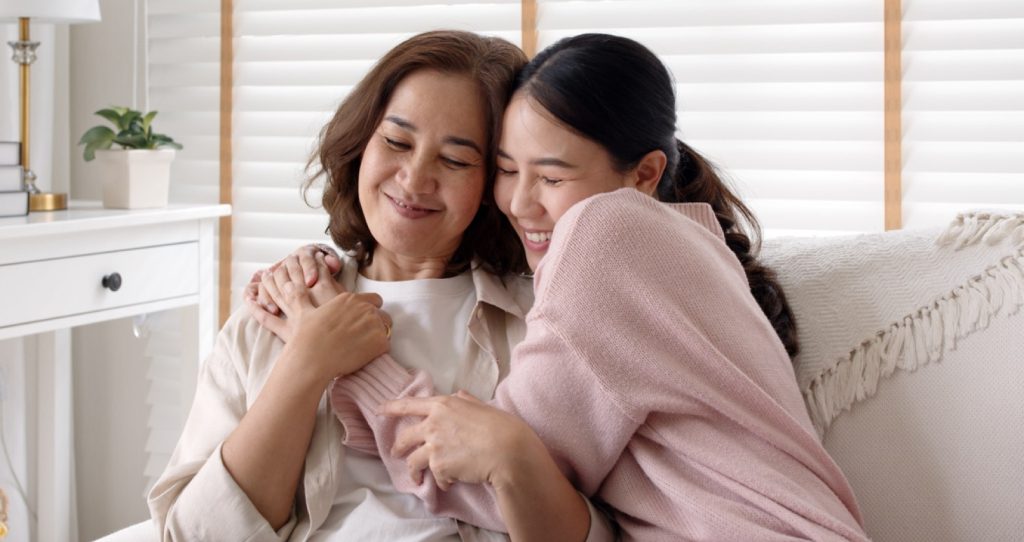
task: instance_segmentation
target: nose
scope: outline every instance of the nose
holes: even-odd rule
[[[543,214],[542,209],[537,200],[533,190],[534,184],[527,179],[525,174],[520,172],[514,180],[514,186],[512,190],[512,196],[509,209],[511,214],[517,218],[532,218]]]
[[[431,164],[427,157],[423,156],[422,153],[417,153],[410,156],[399,171],[398,179],[404,190],[411,194],[428,194],[436,191],[436,177]]]

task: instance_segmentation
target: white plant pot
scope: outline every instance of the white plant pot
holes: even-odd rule
[[[154,150],[97,150],[95,155],[104,180],[103,191],[103,204],[106,208],[129,209],[154,208],[163,207],[168,204],[170,166],[175,154],[175,149],[158,149]]]

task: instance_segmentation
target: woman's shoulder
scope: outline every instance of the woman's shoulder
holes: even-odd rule
[[[562,230],[563,236],[569,236],[571,231],[577,235],[591,234],[625,240],[634,237],[643,236],[656,238],[668,229],[685,231],[690,230],[724,240],[724,234],[711,206],[702,202],[680,203],[664,203],[633,188],[624,188],[613,191],[597,194],[576,203],[561,217],[555,229],[556,233]]]
[[[723,232],[711,207],[704,203],[665,204],[631,187],[591,196],[572,206],[559,220],[555,227],[551,246],[545,260],[568,259],[596,264],[616,261],[628,266],[639,258],[648,259],[653,255],[672,255],[684,251],[692,255],[701,251],[725,249]],[[543,262],[545,266],[555,262]]]
[[[244,304],[233,311],[218,334],[214,350],[205,362],[214,370],[230,371],[235,373],[245,381],[254,376],[269,372],[284,343],[261,325],[255,318],[249,305]]]
[[[538,269],[536,283],[538,303],[559,291],[563,295],[585,295],[599,289],[613,295],[617,292],[632,292],[638,287],[657,289],[677,287],[679,279],[712,281],[725,276],[742,276],[742,269],[726,244],[713,211],[705,204],[665,204],[634,189],[624,189],[597,195],[577,203],[562,216],[555,228],[549,250]]]

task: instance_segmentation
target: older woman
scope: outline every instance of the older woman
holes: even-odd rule
[[[233,314],[218,337],[213,354],[203,364],[192,410],[171,461],[149,495],[149,508],[165,540],[489,540],[499,535],[430,514],[418,499],[395,491],[379,458],[343,447],[342,439],[349,438],[329,407],[326,390],[333,379],[352,373],[390,349],[411,368],[433,372],[439,390],[466,389],[489,398],[508,367],[510,347],[523,337],[522,319],[532,300],[528,282],[504,276],[523,269],[521,249],[494,205],[480,205],[490,197],[498,125],[515,71],[526,61],[520,50],[502,40],[458,32],[433,32],[413,37],[386,54],[345,100],[321,134],[314,178],[326,179],[322,202],[330,217],[329,231],[336,244],[349,252],[338,282],[324,280],[308,292],[289,286],[277,295],[309,302],[310,310],[291,312],[289,322],[295,331],[287,345],[259,326],[246,307]],[[529,537],[542,528],[559,538],[560,516],[566,509],[587,514],[587,504],[564,479],[497,498],[529,510],[544,502],[543,513],[524,525],[509,525],[513,536]],[[593,536],[608,532],[601,521]],[[296,269],[285,266],[278,271],[285,275]],[[391,336],[392,325],[403,337]]]

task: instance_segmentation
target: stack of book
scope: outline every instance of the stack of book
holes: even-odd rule
[[[29,204],[29,194],[23,184],[23,169],[21,165],[21,151],[20,142],[0,141],[0,217],[24,216],[28,214]]]

